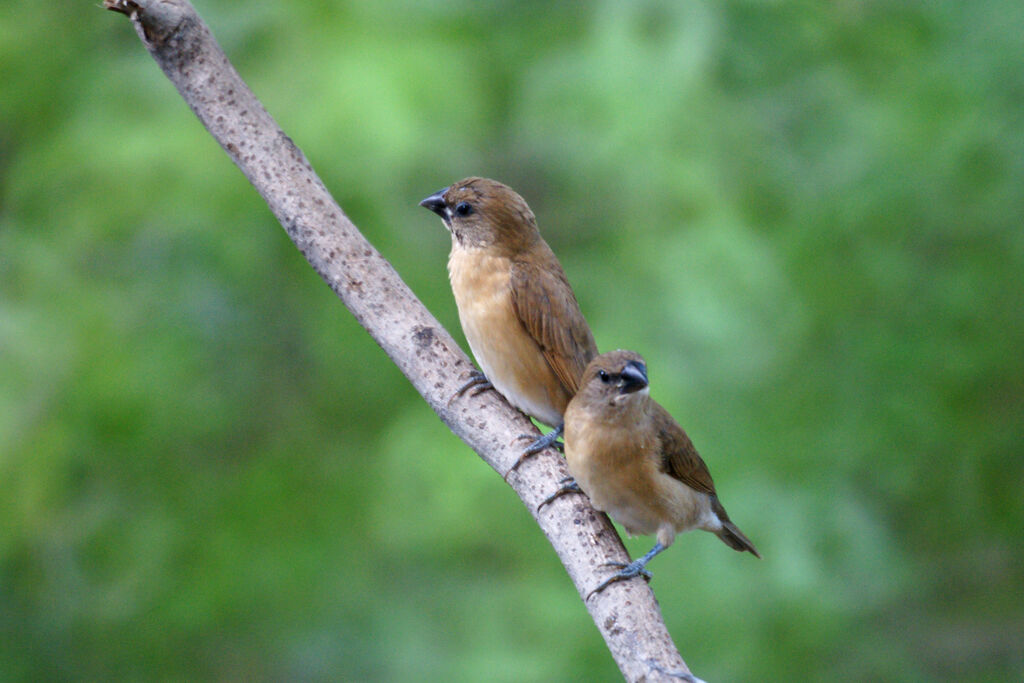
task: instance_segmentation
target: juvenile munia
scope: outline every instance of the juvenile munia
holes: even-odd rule
[[[612,583],[640,575],[650,577],[645,565],[656,555],[670,546],[678,533],[696,529],[710,531],[735,550],[749,552],[761,558],[753,544],[730,519],[717,496],[710,473],[684,430],[649,394],[646,365],[640,355],[630,351],[615,351],[594,358],[584,372],[580,389],[568,405],[564,417],[565,454],[570,472],[595,509],[607,512],[631,534],[656,534],[657,543],[645,556],[627,565],[592,591],[591,595]]]

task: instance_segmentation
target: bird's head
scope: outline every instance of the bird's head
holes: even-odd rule
[[[615,406],[642,405],[649,397],[649,387],[646,364],[641,356],[635,352],[619,350],[600,355],[593,359],[585,369],[579,392],[580,398],[593,405]]]
[[[438,214],[458,245],[469,248],[496,248],[500,251],[514,254],[527,249],[540,239],[535,217],[523,198],[506,185],[486,178],[470,177],[452,184],[421,201],[420,205]]]

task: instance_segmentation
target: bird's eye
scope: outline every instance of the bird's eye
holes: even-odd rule
[[[611,379],[610,374],[603,370],[599,370],[598,376],[603,383],[608,383]]]
[[[455,213],[461,216],[467,216],[473,212],[473,206],[468,202],[464,201],[458,203],[455,208]]]

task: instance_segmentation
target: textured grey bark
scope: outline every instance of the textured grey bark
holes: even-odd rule
[[[302,254],[398,367],[446,425],[500,475],[506,476],[525,444],[518,435],[537,432],[530,422],[492,390],[452,399],[474,365],[404,283],[389,263],[369,244],[334,201],[298,147],[285,135],[238,75],[193,7],[184,0],[105,0],[104,7],[128,15],[144,45],[204,125],[260,193]],[[563,458],[550,448],[529,460],[508,476],[508,483],[530,511],[556,551],[627,681],[693,679],[672,641],[651,590],[640,578],[618,583],[586,600],[590,591],[609,575],[605,562],[630,560],[617,534],[605,515],[595,512],[583,495],[567,495],[538,511],[537,506],[567,473]]]

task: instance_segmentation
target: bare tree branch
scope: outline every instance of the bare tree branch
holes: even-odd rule
[[[262,196],[299,250],[449,428],[500,474],[508,475],[524,444],[517,435],[535,431],[531,423],[493,391],[451,399],[473,367],[467,356],[408,288],[388,262],[363,237],[326,190],[301,151],[279,127],[241,79],[197,13],[186,0],[105,0],[104,7],[128,15],[148,50],[194,112]],[[564,496],[537,512],[537,506],[567,474],[563,458],[549,448],[510,474],[508,482],[534,516],[560,558],[627,681],[693,679],[669,635],[653,593],[642,580],[618,582],[587,600],[588,593],[608,575],[602,563],[630,560],[618,536],[605,515],[595,512],[583,495]]]

